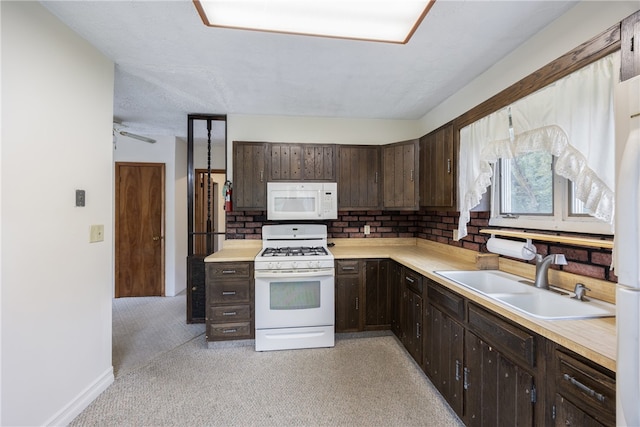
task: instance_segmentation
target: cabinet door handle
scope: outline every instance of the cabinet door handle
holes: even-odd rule
[[[468,390],[469,386],[468,378],[469,372],[468,368],[466,367],[464,367],[463,372],[463,386],[464,390]]]
[[[237,315],[237,312],[236,311],[232,311],[230,312],[223,312],[223,316],[233,316]]]
[[[414,179],[414,171],[415,170],[411,169],[410,174],[410,181],[412,181],[413,183]]]
[[[575,386],[585,393],[591,396],[591,397],[595,397],[598,401],[603,402],[605,401],[605,396],[602,394],[597,392],[568,374],[566,372],[563,376],[564,379],[568,381]]]
[[[236,270],[224,270],[223,269],[222,274],[235,274],[236,272]]]
[[[416,322],[416,337],[418,340],[421,336],[420,329],[420,323],[418,322]]]
[[[359,297],[356,297],[355,300],[355,309],[358,310],[359,310]]]
[[[224,296],[236,295],[236,291],[223,291],[222,294]]]
[[[405,278],[408,282],[413,283],[415,282],[415,280],[407,276]]]
[[[451,172],[451,159],[447,159],[447,173],[450,174]]]
[[[260,172],[260,182],[263,182],[264,180],[264,172],[262,169]]]
[[[375,181],[373,182],[378,183],[378,174],[380,173],[376,172],[375,173]]]
[[[459,360],[456,360],[455,363],[455,379],[456,381],[460,381],[460,366],[461,364]]]

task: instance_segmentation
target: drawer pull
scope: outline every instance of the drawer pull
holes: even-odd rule
[[[236,295],[236,291],[223,291],[222,294],[223,296],[227,296]]]
[[[224,334],[232,333],[236,333],[237,331],[237,329],[233,328],[235,329],[225,329],[221,332]]]
[[[222,270],[222,274],[235,274],[236,272],[236,270]]]
[[[414,283],[415,281],[415,280],[407,276],[405,277],[406,281],[407,281],[411,283]]]
[[[233,316],[237,315],[237,312],[236,311],[232,311],[230,312],[223,312],[223,316]]]
[[[345,271],[351,271],[355,270],[355,267],[351,266],[346,266],[342,267],[342,270]]]
[[[603,394],[599,393],[577,380],[573,377],[565,373],[563,376],[564,379],[568,381],[575,386],[585,393],[592,397],[595,397],[598,401],[603,402],[605,401],[605,397]]]

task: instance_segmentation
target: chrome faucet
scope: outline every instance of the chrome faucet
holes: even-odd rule
[[[551,264],[562,265],[567,265],[566,257],[562,254],[554,254],[548,255],[543,258],[541,254],[536,254],[536,272],[534,285],[539,288],[545,289],[549,289],[548,272],[549,268]]]

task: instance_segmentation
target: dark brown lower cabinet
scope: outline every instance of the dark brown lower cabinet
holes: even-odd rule
[[[554,344],[548,353],[552,355],[553,378],[549,378],[552,387],[548,392],[555,395],[551,412],[553,426],[616,426],[616,394],[615,374],[561,347]]]
[[[424,350],[424,370],[433,383],[457,414],[463,415],[463,376],[464,344],[464,327],[433,305],[427,304],[425,310],[425,330],[426,336]]]
[[[424,331],[423,326],[423,277],[419,274],[409,268],[403,267],[402,274],[402,283],[403,281],[402,295],[401,316],[402,342],[409,353],[419,365],[422,365]]]
[[[355,332],[362,331],[362,310],[363,306],[362,289],[361,261],[357,260],[337,260],[336,265],[335,288],[335,309],[336,313],[335,324],[335,332]]]
[[[528,372],[474,334],[467,331],[465,338],[465,366],[463,370],[464,405],[464,421],[467,426],[534,426],[534,413],[535,393],[534,380],[532,374]]]
[[[402,336],[401,322],[402,290],[402,283],[401,279],[402,269],[402,265],[392,260],[390,263],[388,279],[389,280],[390,302],[390,314],[391,330],[400,340]]]
[[[365,330],[382,330],[390,328],[391,318],[391,302],[389,294],[390,289],[389,284],[389,267],[390,261],[387,259],[376,260],[373,259],[365,261],[365,326]]]

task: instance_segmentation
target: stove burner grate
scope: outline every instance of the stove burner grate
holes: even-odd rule
[[[267,248],[263,251],[262,256],[267,257],[273,257],[296,256],[319,256],[328,255],[327,251],[324,247],[320,246],[318,247],[289,247],[271,248]]]

